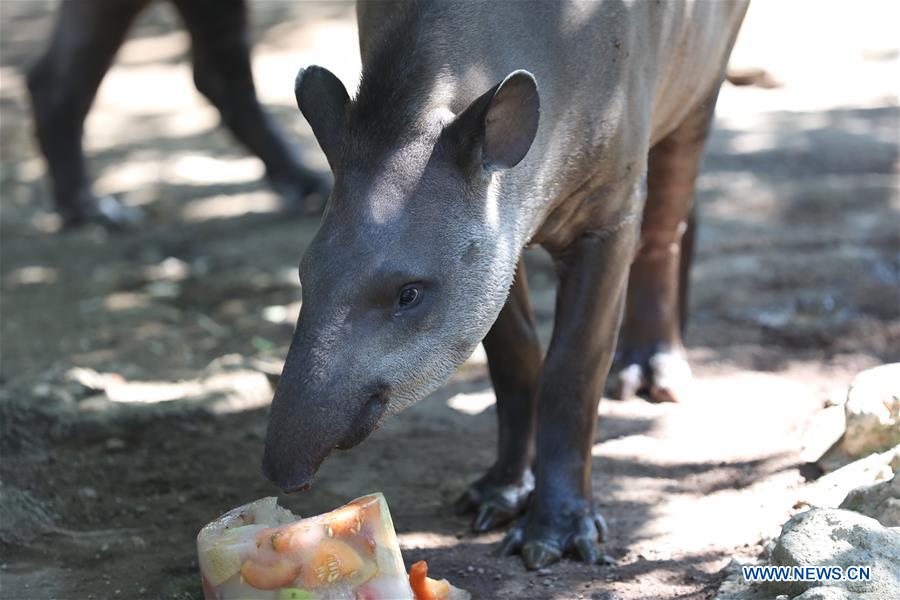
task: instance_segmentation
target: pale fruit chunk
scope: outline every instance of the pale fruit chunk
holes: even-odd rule
[[[217,586],[225,582],[241,569],[241,559],[237,549],[233,546],[224,545],[220,546],[214,546],[207,549],[199,554],[199,561],[201,570],[207,578],[210,584]]]

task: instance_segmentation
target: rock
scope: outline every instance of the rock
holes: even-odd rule
[[[864,371],[857,375],[850,387],[843,409],[843,434],[815,463],[827,472],[833,471],[858,458],[874,452],[880,452],[900,444],[900,363],[893,363]],[[821,435],[820,439],[827,439],[827,435]],[[894,472],[899,467],[893,464]]]
[[[851,491],[861,486],[865,486],[882,481],[888,481],[893,475],[892,462],[900,452],[900,445],[898,447],[880,454],[873,454],[865,458],[860,459],[820,478],[808,486],[795,506],[799,508],[806,506],[835,508],[844,500]]]
[[[900,444],[900,363],[892,363],[864,371],[855,378],[849,390],[845,407],[846,425],[842,446],[850,456],[863,456],[872,452],[880,452]]]
[[[860,487],[851,491],[841,503],[839,508],[851,510],[878,520],[884,527],[900,527],[900,472],[891,479],[892,480]]]
[[[811,509],[793,517],[785,523],[772,555],[773,564],[784,566],[866,566],[871,567],[871,580],[830,582],[831,586],[849,591],[856,598],[871,600],[889,598],[900,588],[900,571],[896,568],[900,563],[900,529],[885,528],[876,520],[854,512],[840,509]],[[793,597],[819,586],[817,582],[777,582],[769,584],[773,594],[787,594]]]
[[[750,565],[754,565],[758,562],[751,560],[747,560],[743,557],[732,557],[731,561],[719,573],[724,577],[713,600],[772,600],[771,593],[758,584],[746,582],[742,575],[742,567]]]
[[[830,586],[824,586],[822,587],[815,587],[808,590],[802,594],[792,600],[851,600],[851,597],[847,591],[841,588]]]
[[[97,499],[98,495],[97,491],[92,487],[86,486],[79,489],[77,493],[80,497],[88,499]]]

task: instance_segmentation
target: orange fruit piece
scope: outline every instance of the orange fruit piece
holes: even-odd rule
[[[300,574],[301,566],[289,560],[280,560],[268,565],[251,560],[246,560],[241,567],[241,577],[252,587],[263,590],[273,590],[288,586]]]
[[[312,552],[312,556],[307,562],[308,567],[304,573],[304,580],[307,588],[312,589],[333,584],[339,580],[350,579],[355,580],[361,575],[369,575],[363,572],[375,567],[374,563],[366,563],[353,548],[341,541],[334,539],[325,539],[320,542]]]

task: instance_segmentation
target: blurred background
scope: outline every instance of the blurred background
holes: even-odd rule
[[[694,398],[680,406],[603,400],[594,452],[594,492],[613,531],[606,548],[616,565],[590,568],[566,561],[543,575],[526,572],[518,559],[494,559],[490,553],[503,532],[472,536],[465,518],[452,516],[451,501],[494,460],[495,419],[483,352],[479,350],[447,385],[349,453],[337,453],[326,462],[312,491],[282,501],[301,515],[317,514],[374,489],[386,492],[407,561],[427,559],[434,572],[486,597],[690,598],[714,596],[731,556],[754,553],[798,507],[824,467],[811,465],[842,435],[847,385],[863,370],[900,359],[900,199],[898,193],[900,4],[890,1],[756,1],[751,7],[731,62],[736,69],[764,69],[781,86],[771,89],[724,85],[697,195],[700,223],[686,343],[697,381]],[[158,1],[139,17],[101,87],[86,123],[84,139],[96,192],[142,210],[147,217],[137,230],[113,234],[98,226],[63,231],[52,207],[44,160],[37,150],[24,81],[25,71],[46,49],[57,1],[0,0],[0,417],[1,595],[5,598],[201,597],[192,539],[202,525],[229,508],[277,491],[258,472],[268,406],[299,308],[297,265],[317,226],[317,215],[284,217],[277,195],[263,182],[263,164],[237,144],[192,82],[189,38],[172,6]],[[354,5],[348,2],[249,1],[256,93],[306,164],[324,172],[328,167],[293,99],[293,80],[299,66],[321,63],[354,89],[359,72]],[[540,251],[528,251],[530,284],[544,342],[551,331],[555,280],[550,262]]]

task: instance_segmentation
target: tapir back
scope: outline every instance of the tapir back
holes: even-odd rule
[[[390,82],[394,102],[406,103],[408,112],[443,105],[458,113],[486,89],[515,69],[526,69],[535,75],[541,94],[541,124],[533,147],[520,167],[504,180],[532,207],[545,215],[587,177],[596,177],[598,168],[616,172],[622,163],[666,135],[720,84],[724,68],[748,2],[699,0],[678,2],[605,0],[544,2],[500,1],[463,3],[442,0],[418,3],[360,2],[358,10],[363,67],[389,59],[403,64],[401,81]],[[405,96],[396,89],[405,86],[410,92]]]

